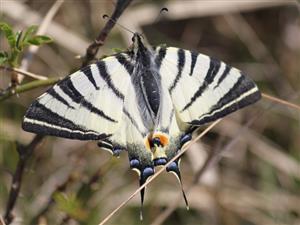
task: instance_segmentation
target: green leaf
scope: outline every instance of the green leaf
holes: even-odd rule
[[[21,39],[23,31],[22,33],[22,31],[18,31],[16,34],[16,48],[18,51],[22,51],[23,50],[22,46],[22,42]]]
[[[11,48],[14,48],[16,43],[16,40],[15,35],[11,26],[7,24],[2,22],[1,24],[0,22],[0,31],[1,29],[4,33],[6,37]]]
[[[10,56],[8,62],[11,67],[18,67],[19,65],[19,60],[21,53],[17,48],[15,48],[10,52]]]
[[[0,65],[1,65],[5,64],[8,60],[8,53],[4,51],[1,51],[0,54]]]
[[[25,42],[23,43],[27,42],[27,40],[33,36],[36,32],[38,28],[38,26],[34,25],[33,25],[28,28],[27,29],[24,34],[22,42]]]
[[[26,41],[28,42],[26,43],[29,43],[33,45],[39,45],[52,42],[53,41],[50,37],[43,35],[38,35],[34,36]]]

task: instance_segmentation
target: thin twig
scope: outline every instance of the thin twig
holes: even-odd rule
[[[22,69],[10,67],[2,66],[0,66],[0,69],[5,70],[16,72],[19,74],[21,74],[25,76],[26,76],[39,80],[47,80],[48,78],[44,76],[36,74],[26,71]]]
[[[12,211],[16,203],[18,197],[22,182],[24,171],[27,161],[30,157],[32,154],[34,150],[43,139],[44,135],[36,135],[34,139],[31,142],[31,143],[24,147],[18,146],[17,150],[18,150],[19,155],[19,159],[15,173],[14,173],[11,187],[5,213],[4,218],[4,220],[7,225],[11,223],[14,217],[12,213]]]
[[[269,95],[265,93],[262,93],[262,97],[263,97],[274,102],[276,102],[283,105],[296,109],[300,111],[300,106],[296,104],[289,102],[279,98]]]
[[[17,94],[31,90],[35,89],[35,88],[47,86],[52,85],[60,80],[62,78],[50,78],[52,79],[42,80],[38,80],[30,82],[27,83],[16,87],[16,88],[7,90],[2,94],[0,96],[0,102],[5,100],[10,97],[16,94]]]
[[[103,225],[104,224],[118,211],[124,206],[137,194],[144,188],[161,174],[171,163],[183,155],[189,148],[189,147],[201,138],[207,133],[222,120],[220,119],[219,119],[214,122],[202,132],[187,145],[180,151],[180,153],[175,156],[165,165],[159,170],[142,185],[132,194],[115,209],[99,223],[99,225]]]
[[[82,67],[88,65],[90,61],[94,60],[97,53],[99,49],[103,44],[112,28],[113,28],[115,24],[114,20],[116,22],[123,12],[128,6],[132,1],[133,0],[118,0],[115,8],[113,13],[111,17],[107,22],[105,26],[100,32],[97,37],[91,45],[87,48],[85,56],[83,58]]]

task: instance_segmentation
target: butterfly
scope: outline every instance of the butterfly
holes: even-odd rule
[[[156,166],[164,165],[177,154],[192,138],[193,131],[200,126],[222,117],[257,101],[262,97],[256,84],[247,76],[237,69],[228,65],[217,59],[196,52],[173,47],[160,46],[156,47],[146,47],[143,43],[143,36],[135,32],[132,39],[133,43],[129,50],[102,59],[66,77],[44,93],[33,102],[25,114],[22,126],[25,131],[46,135],[51,135],[66,138],[84,140],[96,140],[101,148],[110,151],[114,156],[118,156],[123,150],[128,152],[130,167],[139,173],[139,184],[143,185],[149,177],[154,174]],[[173,172],[181,183],[181,176],[179,166],[180,159],[176,159],[165,169],[169,172]],[[144,201],[144,189],[141,189],[141,206]]]

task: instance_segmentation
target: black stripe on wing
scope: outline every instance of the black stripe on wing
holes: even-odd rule
[[[230,72],[232,67],[230,67],[230,66],[226,64],[226,67],[224,71],[223,72],[223,73],[218,80],[217,84],[215,85],[214,89],[216,89],[227,76]]]
[[[76,88],[73,84],[73,83],[70,77],[67,77],[67,78],[60,82],[58,85],[66,95],[67,95],[75,102],[79,104],[87,109],[91,112],[96,114],[105,119],[112,122],[116,123],[118,122],[107,115],[101,110],[93,106],[92,103],[88,102],[81,94]]]
[[[102,77],[108,86],[114,93],[115,95],[123,100],[124,100],[124,95],[116,88],[112,82],[110,75],[108,74],[105,62],[101,61],[98,61],[96,64],[98,68],[100,76]]]
[[[88,66],[82,69],[81,70],[81,71],[89,80],[92,84],[96,90],[99,90],[99,87],[98,87],[94,78],[93,75],[91,68],[91,66]]]
[[[155,59],[155,62],[158,68],[158,70],[160,69],[161,65],[162,62],[165,57],[166,53],[166,48],[161,47],[158,52],[158,54]]]
[[[64,104],[68,107],[74,109],[74,107],[70,105],[69,104],[65,99],[56,92],[54,88],[50,88],[47,92],[47,93],[57,100]]]
[[[132,63],[122,54],[118,54],[116,55],[115,56],[120,64],[124,66],[124,67],[127,71],[130,76],[133,72],[134,67]]]
[[[197,59],[198,55],[199,54],[193,51],[191,51],[191,63],[190,76],[192,76],[192,74],[193,74]]]
[[[87,140],[100,140],[104,138],[108,137],[111,135],[103,134],[99,134],[96,132],[91,130],[87,130],[75,124],[71,121],[65,118],[64,118],[48,109],[47,107],[41,104],[36,100],[30,107],[26,113],[24,119],[25,117],[22,127],[25,131],[27,131],[47,135],[51,135],[68,138],[74,139]],[[26,119],[29,119],[33,122],[26,122]]]
[[[169,88],[169,92],[172,93],[176,86],[182,75],[183,68],[185,64],[185,51],[182,49],[178,49],[178,62],[177,66],[178,68],[178,72],[175,78],[175,79],[172,84]]]
[[[219,70],[221,65],[221,63],[219,60],[212,58],[210,58],[210,65],[207,73],[204,79],[204,82],[194,94],[192,98],[190,100],[183,108],[181,111],[182,112],[188,109],[203,93],[207,88],[213,81]]]
[[[259,90],[258,90],[243,97],[243,98],[236,102],[235,101],[241,96],[252,89],[255,89],[256,87],[255,83],[247,77],[241,74],[238,80],[228,92],[213,106],[209,112],[201,116],[200,120],[195,120],[189,123],[196,125],[201,125],[213,121],[217,119],[225,116],[235,111],[248,105],[252,104],[257,101],[261,98],[261,94]],[[221,108],[228,104],[230,105],[223,109]]]

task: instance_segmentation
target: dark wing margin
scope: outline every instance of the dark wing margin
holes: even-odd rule
[[[200,125],[216,120],[225,116],[231,113],[247,106],[256,102],[261,98],[261,94],[254,82],[244,75],[240,73],[240,77],[230,90],[226,94],[222,96],[219,100],[211,109],[208,113],[202,115],[198,120],[194,120],[190,122],[193,125]]]
[[[43,105],[36,101],[35,101],[28,110],[25,115],[24,120],[22,124],[22,128],[26,131],[46,135],[51,135],[55,136],[68,138],[72,139],[87,140],[99,140],[104,139],[111,136],[110,134],[100,134],[96,132],[91,130],[87,130],[75,124],[71,121],[62,117],[55,113],[51,111]]]

